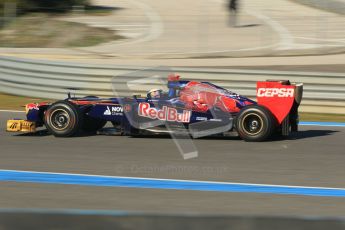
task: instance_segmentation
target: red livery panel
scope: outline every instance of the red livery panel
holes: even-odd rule
[[[259,105],[262,105],[269,109],[274,116],[277,120],[279,124],[282,122],[289,113],[293,105],[295,97],[295,91],[296,85],[283,85],[282,82],[276,81],[273,82],[267,81],[264,82],[257,82],[257,101]]]

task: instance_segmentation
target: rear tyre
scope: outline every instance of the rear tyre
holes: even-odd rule
[[[242,109],[239,113],[236,118],[236,128],[239,135],[243,140],[250,142],[258,142],[266,140],[270,138],[275,128],[275,121],[270,111],[263,107],[258,105],[251,105]]]
[[[47,129],[52,134],[57,137],[69,137],[74,135],[78,133],[82,126],[83,122],[83,116],[77,106],[73,104],[68,101],[58,101],[50,106],[47,110],[44,115],[44,122]]]

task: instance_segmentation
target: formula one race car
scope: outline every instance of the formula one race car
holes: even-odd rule
[[[14,131],[35,132],[36,127],[45,126],[50,133],[57,137],[70,137],[84,131],[95,132],[103,128],[107,122],[111,122],[119,131],[123,135],[135,136],[140,135],[169,133],[173,135],[186,134],[196,138],[205,136],[237,134],[246,141],[264,141],[275,135],[287,136],[292,132],[298,131],[298,108],[302,98],[303,84],[291,83],[287,80],[272,80],[257,82],[257,102],[237,94],[208,82],[184,81],[177,75],[169,75],[167,86],[168,90],[165,94],[160,90],[156,90],[154,95],[150,93],[145,97],[122,97],[105,99],[92,96],[81,98],[72,97],[69,95],[67,99],[51,103],[34,103],[26,105],[27,120],[9,120],[7,124],[7,131]]]

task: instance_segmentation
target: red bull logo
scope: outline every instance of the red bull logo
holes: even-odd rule
[[[190,123],[191,111],[183,110],[183,112],[182,113],[178,113],[177,109],[165,106],[164,106],[160,109],[150,107],[152,106],[148,103],[139,103],[138,115],[142,117],[146,117],[151,119],[155,119],[167,121],[172,121],[184,123]]]
[[[29,103],[31,104],[26,104],[25,109],[26,113],[27,113],[31,110],[39,110],[38,104],[36,103]]]

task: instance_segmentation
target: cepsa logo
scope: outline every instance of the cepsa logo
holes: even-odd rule
[[[165,106],[164,106],[160,109],[152,108],[149,103],[139,103],[138,115],[142,117],[146,117],[152,119],[156,119],[168,121],[174,121],[179,122],[186,123],[190,122],[191,112],[192,111],[183,110],[183,112],[178,114],[177,109]]]
[[[259,88],[257,91],[257,97],[276,97],[274,96],[283,97],[294,97],[294,89],[292,88]]]

